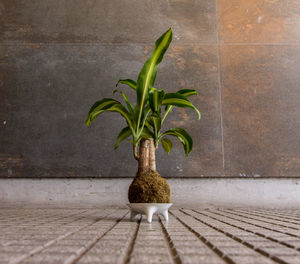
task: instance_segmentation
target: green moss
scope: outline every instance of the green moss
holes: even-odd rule
[[[158,174],[160,173],[149,171],[137,175],[129,187],[128,196],[130,203],[170,203],[170,189],[169,185],[165,179]]]

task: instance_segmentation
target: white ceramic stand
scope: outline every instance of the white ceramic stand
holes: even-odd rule
[[[150,224],[152,222],[152,218],[153,214],[162,214],[167,222],[168,220],[168,210],[172,205],[172,203],[131,203],[126,205],[131,209],[131,214],[130,218],[132,222],[136,216],[136,215],[140,214],[144,214],[147,216],[147,220]]]

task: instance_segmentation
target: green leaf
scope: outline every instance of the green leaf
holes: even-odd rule
[[[143,108],[145,103],[148,99],[148,93],[151,86],[153,88],[157,72],[157,66],[162,60],[164,55],[170,44],[172,40],[172,31],[170,27],[155,43],[155,46],[149,59],[147,60],[139,74],[137,82],[137,104],[139,107],[139,112],[137,124],[137,127],[139,127],[140,122]]]
[[[168,156],[172,148],[172,142],[167,138],[163,138],[161,141],[163,149],[167,152]]]
[[[151,109],[147,106],[148,107],[144,107],[142,111],[141,121],[140,128],[141,129],[144,127],[145,123],[147,120],[151,111]]]
[[[165,93],[164,99],[163,99],[161,104],[164,105],[171,105],[179,107],[190,108],[194,109],[197,112],[198,116],[198,121],[201,117],[201,115],[199,111],[186,97],[181,94],[177,93],[167,93],[166,95]]]
[[[125,140],[126,139],[132,134],[131,130],[128,126],[124,128],[123,128],[117,137],[116,143],[115,144],[114,149],[118,148],[119,145],[121,141]]]
[[[114,105],[115,104],[120,104],[120,102],[116,100],[109,98],[104,98],[104,99],[97,101],[93,104],[88,113],[89,114],[93,112],[93,111],[102,110],[106,109]]]
[[[197,94],[196,90],[192,89],[182,89],[177,92],[178,93],[186,97],[193,95],[197,95]],[[162,120],[162,122],[164,121],[169,112],[171,112],[174,106],[172,105],[166,105],[165,110],[164,116]]]
[[[93,105],[88,114],[88,117],[86,121],[86,125],[89,126],[98,115],[106,111],[114,112],[118,112],[119,113],[125,118],[128,125],[132,131],[133,135],[135,136],[134,128],[132,123],[132,119],[133,117],[119,101],[113,99],[107,98],[101,99],[103,100],[98,101]]]
[[[113,93],[117,92],[121,93],[123,97],[128,109],[131,114],[135,113],[134,112],[134,109],[132,104],[129,100],[127,96],[124,92],[121,91],[116,89]]]
[[[183,146],[185,151],[186,157],[191,151],[193,146],[193,142],[192,138],[188,133],[187,131],[181,128],[175,128],[168,130],[162,134],[161,135],[159,138],[160,139],[165,136],[168,135],[173,136],[179,139]]]
[[[149,129],[153,128],[152,127],[150,117],[148,116],[147,120],[145,122],[145,127],[147,127]]]
[[[162,90],[155,89],[154,91],[149,93],[149,104],[151,108],[152,112],[159,112],[160,110],[161,103],[164,97],[164,91]]]
[[[154,136],[150,129],[149,129],[146,127],[144,127],[142,131],[141,137],[144,139],[153,138]]]
[[[179,93],[184,96],[187,97],[193,95],[197,95],[197,94],[196,90],[192,89],[182,89],[176,92]]]
[[[161,118],[159,114],[155,113],[154,113],[150,116],[149,120],[150,118],[150,123],[152,126],[154,130],[155,139],[157,136],[158,138],[158,134],[161,128]]]
[[[160,90],[154,87],[150,87],[149,92],[150,93],[154,92],[155,91]]]
[[[117,87],[119,83],[125,84],[127,85],[134,90],[136,90],[136,84],[137,86],[136,82],[130,79],[120,79],[116,85],[116,87]]]

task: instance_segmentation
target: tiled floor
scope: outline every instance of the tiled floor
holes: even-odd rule
[[[125,209],[110,208],[104,209],[58,209],[44,208],[40,209],[2,208],[0,212],[0,263],[40,263],[44,264],[51,263],[78,263],[82,264],[109,263],[202,263],[210,264],[225,263],[257,264],[278,263],[282,264],[287,263],[300,264],[300,210],[270,210],[239,208],[175,209],[171,209],[169,223],[165,223],[163,218],[154,217],[152,224],[148,224],[144,219],[137,218],[136,222],[129,222],[129,211]]]

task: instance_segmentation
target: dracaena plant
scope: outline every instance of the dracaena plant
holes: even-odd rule
[[[127,124],[120,132],[115,143],[115,149],[119,146],[120,142],[131,137],[129,140],[133,145],[133,154],[135,159],[138,160],[139,166],[138,173],[149,170],[156,171],[155,151],[161,141],[164,150],[168,153],[172,150],[172,142],[166,136],[172,136],[180,140],[184,148],[187,157],[193,146],[193,140],[186,130],[182,128],[175,127],[162,132],[161,130],[163,123],[173,107],[177,107],[190,108],[196,111],[198,115],[198,119],[200,119],[200,113],[196,107],[191,103],[188,97],[192,95],[197,95],[196,91],[192,89],[184,89],[171,93],[167,93],[160,89],[155,88],[154,84],[156,77],[158,64],[160,63],[172,40],[172,32],[171,28],[156,40],[154,48],[151,55],[145,63],[138,76],[137,81],[129,79],[122,79],[115,85],[124,84],[131,88],[131,91],[136,92],[136,103],[130,102],[125,92],[116,89],[113,93],[118,92],[123,96],[124,102],[124,106],[121,102],[111,98],[104,98],[94,103],[91,108],[88,114],[86,125],[89,126],[97,116],[104,112],[117,112],[124,117]]]

